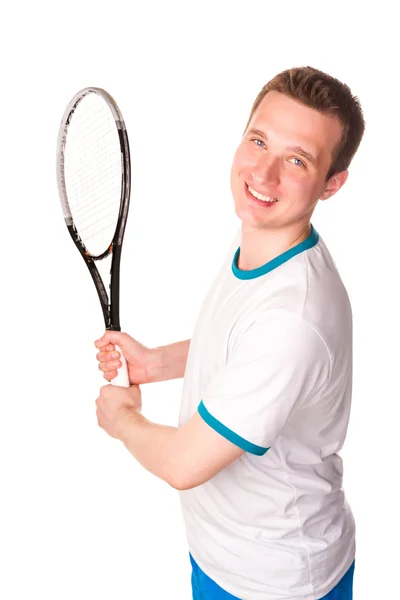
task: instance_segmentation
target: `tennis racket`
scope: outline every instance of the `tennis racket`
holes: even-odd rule
[[[122,245],[129,207],[131,177],[129,143],[122,115],[114,99],[104,89],[89,87],[77,93],[67,106],[60,126],[57,148],[57,177],[59,193],[67,229],[86,264],[94,282],[102,309],[106,329],[120,331],[119,305],[120,283],[120,264]],[[121,355],[122,366],[111,383],[129,388],[129,381],[126,361],[119,347],[115,347]],[[102,278],[95,263],[106,259],[111,262],[108,281]]]

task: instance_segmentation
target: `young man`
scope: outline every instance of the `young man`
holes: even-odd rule
[[[346,182],[349,165],[360,144],[365,127],[361,106],[345,84],[309,66],[281,72],[260,91],[232,164],[231,185],[236,213],[242,224],[223,265],[204,302],[192,339],[150,350],[123,333],[107,332],[97,343],[99,367],[110,382],[121,363],[112,356],[117,343],[127,358],[132,386],[129,390],[105,385],[96,401],[99,426],[122,441],[141,465],[179,490],[189,545],[194,599],[221,600],[347,600],[351,599],[355,552],[355,524],[342,488],[342,462],[338,454],[344,443],[350,413],[352,382],[352,314],[348,296],[327,247],[310,221],[317,202],[332,197]],[[140,383],[185,376],[179,428],[153,424],[141,415]]]

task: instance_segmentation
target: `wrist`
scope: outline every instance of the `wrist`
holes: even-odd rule
[[[115,427],[115,437],[121,441],[126,445],[127,441],[132,430],[136,425],[140,423],[144,418],[139,411],[132,409],[128,409],[126,410],[120,411]]]
[[[165,347],[162,346],[154,348],[148,349],[147,368],[147,373],[149,382],[158,382],[163,380],[163,376],[165,369]]]
[[[163,346],[160,346],[150,350],[152,354],[150,355],[148,372],[149,378],[152,382],[164,381],[184,377],[190,344],[190,339]]]

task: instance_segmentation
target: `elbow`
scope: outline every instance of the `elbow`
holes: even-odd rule
[[[181,470],[176,468],[176,464],[175,467],[166,475],[165,479],[170,486],[174,489],[178,491],[184,491],[192,488],[197,486],[193,484],[193,477],[188,476],[188,474],[181,472]]]
[[[179,482],[172,486],[177,490],[179,491],[183,491],[191,489],[192,489],[197,486],[187,482]]]
[[[169,479],[168,483],[175,489],[179,491],[184,491],[192,489],[206,482],[210,477],[205,476],[205,473],[203,476],[199,473],[193,472],[184,474],[180,473],[175,473],[175,475]]]
[[[162,478],[174,489],[178,491],[184,491],[196,486],[193,483],[193,474],[192,470],[189,466],[188,462],[182,459],[182,455],[179,451],[179,458],[173,457],[164,463]]]
[[[173,488],[178,491],[184,491],[196,486],[193,485],[186,479],[174,476],[168,478],[167,483]]]

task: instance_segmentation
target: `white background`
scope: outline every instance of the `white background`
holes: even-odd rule
[[[398,229],[399,115],[397,91],[399,46],[396,20],[391,3],[289,2],[86,2],[16,2],[1,10],[1,103],[2,301],[0,459],[0,598],[7,600],[37,599],[190,600],[190,565],[177,492],[139,466],[123,447],[97,427],[94,403],[103,380],[98,370],[93,343],[104,327],[93,283],[65,228],[58,197],[55,174],[56,139],[64,107],[76,91],[88,85],[104,87],[117,99],[128,127],[133,163],[132,201],[122,259],[122,328],[150,347],[190,338],[198,310],[240,223],[234,214],[229,185],[230,164],[256,94],[271,77],[288,67],[313,65],[346,82],[362,102],[367,124],[364,140],[352,164],[348,181],[340,193],[318,206],[312,221],[329,247],[349,292],[354,312],[354,391],[351,421],[344,450],[345,490],[357,522],[357,555],[354,587],[356,600],[381,600],[400,597],[398,578],[398,365]],[[143,386],[144,416],[159,423],[177,425],[183,380]]]

